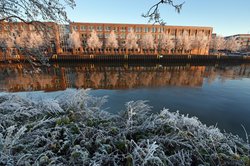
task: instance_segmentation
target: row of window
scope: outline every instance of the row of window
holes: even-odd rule
[[[83,26],[73,26],[73,29],[77,32],[80,27],[80,31],[89,31],[96,30],[97,32],[99,31],[103,31],[103,30],[108,32],[112,30],[114,30],[116,32],[124,32],[128,31],[129,32],[133,30],[138,33],[142,32],[146,33],[148,32],[157,33],[167,32],[172,35],[175,35],[177,32],[176,28],[175,30],[173,30],[167,29],[163,27],[151,27],[153,28],[147,27],[134,27],[136,28],[130,27],[119,27],[119,30],[118,27],[104,26],[87,26],[81,25]],[[193,35],[197,33],[197,30],[188,30],[187,32],[191,34],[192,35],[193,33]],[[201,31],[208,35],[210,34],[210,30],[207,31],[203,30]],[[178,32],[180,35],[184,33],[185,30],[178,31]]]
[[[17,25],[12,25],[14,26],[7,25],[1,26],[0,24],[0,31],[4,30],[8,31],[12,29],[15,30],[23,30],[21,31],[30,30],[32,31],[37,30],[45,30],[45,27],[41,26],[36,27],[33,25],[26,25],[24,24],[19,26]],[[52,31],[53,30],[52,28],[48,28],[48,30]]]
[[[109,33],[101,34],[103,33],[99,33],[96,35],[100,38],[107,38],[111,35]],[[153,35],[154,39],[161,39],[163,38],[163,34],[153,34],[152,37]],[[115,35],[121,39],[125,39],[126,37],[126,33],[120,33],[122,34],[117,34]],[[138,39],[142,39],[143,35],[141,34],[135,34],[137,38]],[[86,38],[90,36],[90,34],[81,34],[82,37]],[[170,34],[171,39],[172,38],[175,38],[176,37],[175,34],[173,35]]]

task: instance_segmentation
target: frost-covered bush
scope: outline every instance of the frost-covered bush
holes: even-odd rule
[[[106,102],[106,97],[96,97],[90,96],[86,90],[81,90],[74,92],[69,92],[52,100],[42,100],[38,101],[9,94],[0,96],[0,165],[111,165],[220,165],[249,165],[249,145],[237,136],[230,134],[220,132],[218,128],[212,126],[208,127],[200,122],[197,118],[182,115],[177,112],[173,113],[164,108],[159,114],[150,114],[151,108],[146,101],[133,101],[126,103],[124,111],[118,115],[112,115],[102,109],[102,105]]]

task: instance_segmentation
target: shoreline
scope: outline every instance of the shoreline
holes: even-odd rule
[[[250,61],[250,56],[236,56],[214,55],[163,55],[159,54],[155,55],[154,54],[150,55],[139,55],[134,54],[132,55],[126,54],[114,55],[106,54],[108,55],[96,54],[54,54],[50,57],[48,57],[48,62],[105,62],[103,63],[110,62],[128,62],[149,63],[147,62],[154,63],[166,63],[179,62],[196,63],[194,62],[201,63],[206,63],[227,62],[234,62],[249,63]],[[0,58],[0,63],[5,63],[7,62],[12,63],[16,63],[28,61],[26,57],[17,55],[19,56],[6,58]],[[39,62],[39,60],[34,59],[31,61]]]

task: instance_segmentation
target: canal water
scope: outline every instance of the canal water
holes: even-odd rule
[[[20,64],[0,64],[0,95],[8,92],[23,95],[36,96],[47,98],[59,95],[68,91],[72,91],[83,88],[91,88],[90,93],[95,96],[108,96],[108,101],[103,107],[108,111],[114,113],[118,113],[125,108],[124,104],[129,101],[134,100],[147,100],[149,105],[153,107],[151,112],[156,113],[166,107],[173,112],[178,110],[180,113],[187,114],[198,117],[202,122],[208,125],[216,125],[222,130],[244,137],[244,132],[241,126],[243,124],[250,134],[250,64],[188,64],[184,63],[174,64],[152,64],[150,63],[142,65],[136,64],[97,64],[87,64],[81,63],[61,64],[53,64],[49,67],[39,67],[39,71],[36,71],[28,65]]]

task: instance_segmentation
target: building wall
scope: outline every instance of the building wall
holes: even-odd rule
[[[139,40],[143,38],[141,37],[150,31],[155,39],[155,43],[156,43],[161,39],[162,35],[162,33],[166,33],[170,35],[173,39],[174,40],[179,36],[183,34],[184,30],[188,32],[190,36],[195,36],[200,32],[204,32],[204,33],[208,38],[210,41],[213,29],[210,27],[206,27],[184,26],[163,26],[159,25],[143,24],[120,24],[98,23],[85,23],[73,22],[71,23],[70,24],[70,29],[71,31],[75,30],[75,31],[79,32],[83,43],[83,48],[88,46],[87,45],[87,39],[90,35],[91,31],[94,30],[97,32],[99,38],[103,41],[105,47],[105,40],[108,36],[112,30],[114,30],[118,38],[119,46],[122,47],[125,41],[127,35],[131,29],[133,29]],[[205,48],[207,49],[201,51],[200,53],[203,54],[208,54],[209,47]],[[193,55],[194,54],[198,53],[199,55],[199,50],[192,50]]]
[[[92,30],[96,31],[99,37],[103,42],[105,47],[105,42],[111,31],[114,30],[118,38],[118,41],[120,48],[123,48],[127,34],[133,29],[139,40],[142,39],[142,36],[149,32],[151,32],[154,38],[156,43],[161,39],[162,33],[166,33],[170,35],[174,40],[179,36],[186,30],[190,36],[196,36],[199,32],[203,32],[208,38],[210,41],[213,29],[210,27],[181,26],[166,26],[146,24],[122,24],[100,23],[86,23],[72,22],[68,25],[59,25],[55,23],[49,22],[42,23],[51,27],[51,38],[50,40],[52,44],[50,52],[53,53],[64,54],[69,53],[67,54],[72,54],[72,49],[71,51],[69,47],[67,42],[70,31],[72,32],[74,30],[79,32],[82,42],[82,47],[77,50],[74,53],[84,54],[83,50],[87,48],[87,40],[89,37]],[[9,33],[13,30],[16,30],[20,32],[25,31],[32,31],[36,29],[32,25],[21,22],[16,23],[0,22],[0,35]],[[205,49],[201,50],[193,50],[188,53],[197,54],[208,54],[209,46]],[[2,58],[3,54],[0,48],[0,55]],[[174,53],[183,53],[181,52],[171,52]],[[125,53],[123,52],[117,52],[120,53]],[[151,53],[156,53],[155,51]]]
[[[250,50],[250,34],[238,34],[234,35],[225,37],[225,39],[232,38],[232,37],[236,38],[236,39],[239,43],[241,47],[241,51],[246,52],[244,51],[249,52]]]
[[[0,35],[2,36],[6,35],[10,36],[14,39],[15,39],[15,35],[19,35],[23,32],[25,31],[28,33],[34,32],[35,31],[39,32],[40,30],[38,29],[41,29],[41,31],[45,32],[47,38],[50,43],[49,47],[47,51],[51,53],[59,52],[60,51],[60,47],[59,40],[60,39],[59,34],[58,24],[51,22],[39,22],[31,24],[26,23],[22,22],[15,22],[11,23],[2,21],[0,23]],[[15,54],[19,54],[16,51],[15,47],[11,48],[10,47],[4,48],[1,47],[1,44],[0,46],[0,54],[1,58],[4,54],[7,56],[13,56],[13,51],[15,51],[14,55]],[[3,54],[3,49],[5,49],[4,52]]]

